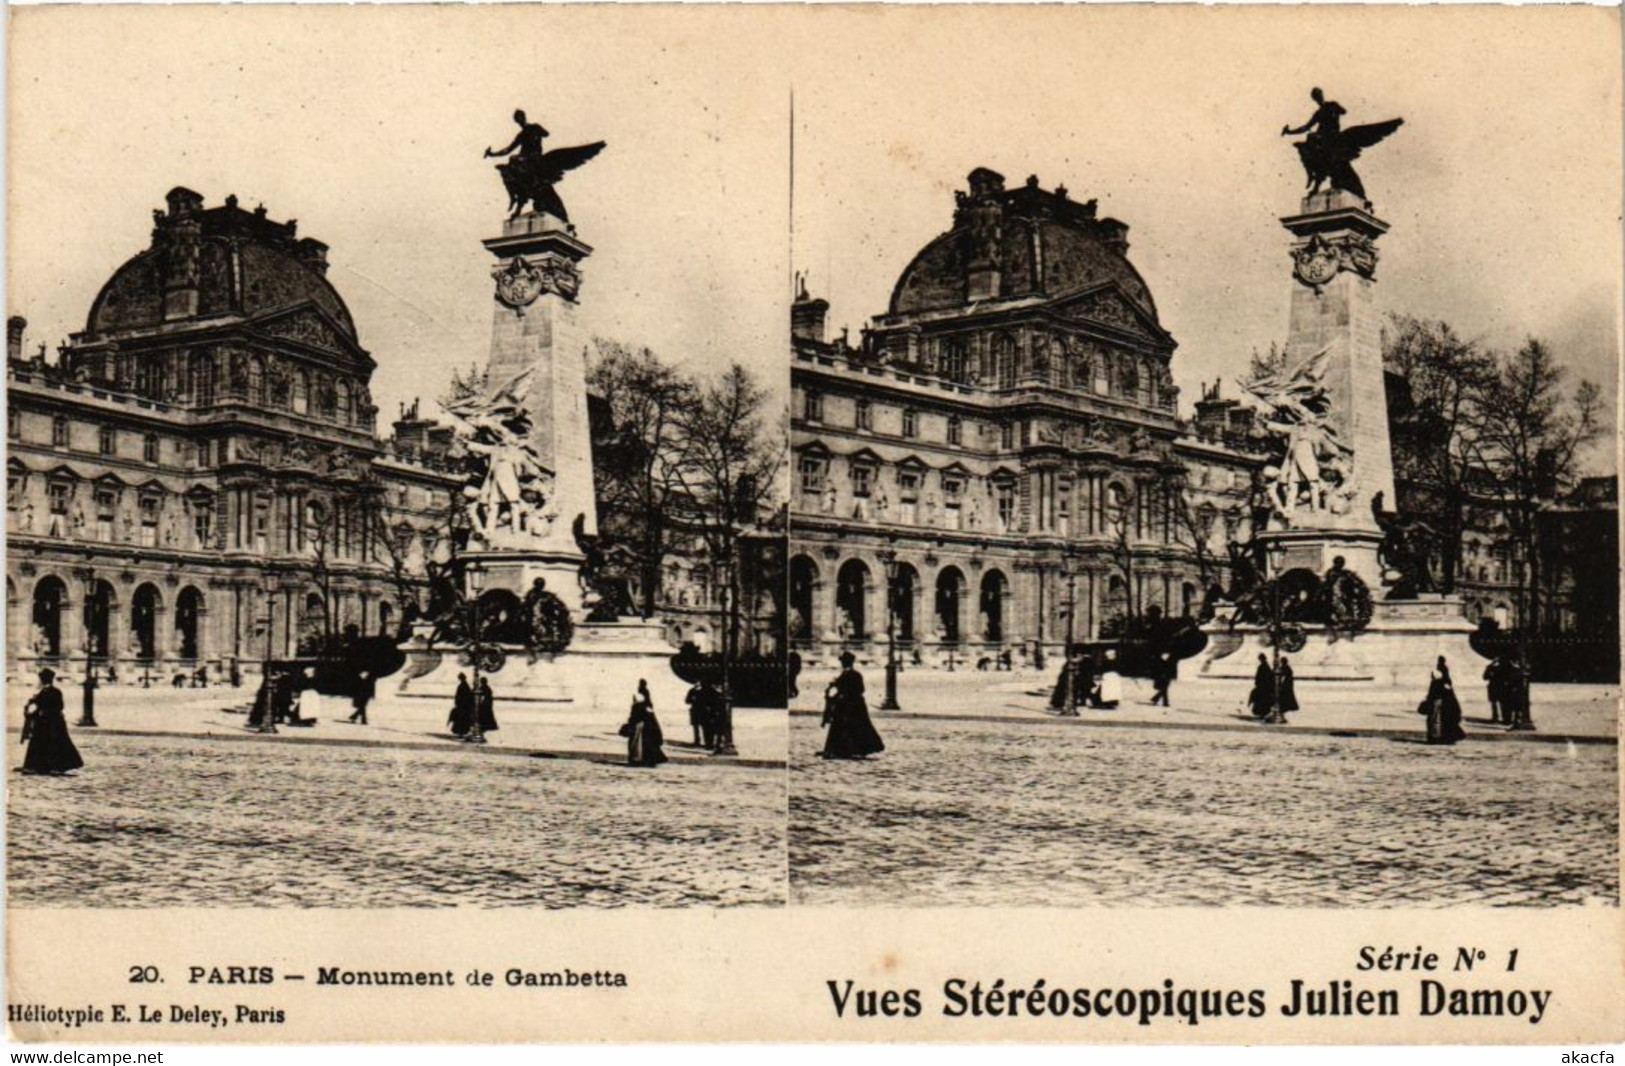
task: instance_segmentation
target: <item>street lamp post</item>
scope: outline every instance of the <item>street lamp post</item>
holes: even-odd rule
[[[94,709],[97,684],[96,673],[87,637],[85,649],[85,674],[82,684],[82,706],[81,717],[76,724],[79,727],[97,727],[99,723],[95,719]]]
[[[1064,715],[1075,716],[1079,702],[1077,690],[1077,656],[1075,647],[1076,583],[1076,569],[1075,562],[1069,547],[1065,560],[1068,598],[1066,607],[1065,674],[1065,698],[1061,710]]]
[[[883,564],[886,584],[886,608],[887,660],[885,670],[885,694],[879,709],[893,711],[900,709],[897,697],[898,663],[896,647],[895,617],[896,611],[896,584],[899,573],[895,547],[889,546],[878,553]]]
[[[472,595],[471,613],[472,621],[469,637],[469,644],[474,676],[474,716],[464,740],[470,743],[483,744],[487,741],[483,732],[480,713],[481,689],[481,622],[480,599],[484,586],[485,568],[477,563],[472,563],[465,568],[468,587]]]
[[[1264,720],[1265,724],[1275,725],[1286,724],[1287,720],[1281,706],[1281,645],[1284,638],[1282,615],[1279,559],[1285,548],[1272,542],[1267,549],[1270,553],[1272,576],[1270,580],[1271,598],[1271,625],[1270,630],[1272,661],[1272,691],[1270,711]]]
[[[271,664],[273,651],[275,584],[268,576],[265,582],[266,610],[265,624],[266,628],[265,649],[261,672],[262,681],[260,690],[264,698],[263,715],[257,730],[263,733],[278,733],[275,721],[277,699],[273,683]]]

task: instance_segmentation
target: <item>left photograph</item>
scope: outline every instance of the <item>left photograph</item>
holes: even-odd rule
[[[774,76],[726,47],[726,33],[668,34],[684,19],[577,12],[311,10],[305,13],[83,9],[12,14],[7,333],[7,888],[10,907],[728,907],[786,903],[786,409],[782,281],[787,275],[784,109],[761,95]]]

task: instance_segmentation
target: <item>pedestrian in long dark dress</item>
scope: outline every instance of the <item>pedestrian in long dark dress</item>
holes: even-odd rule
[[[1441,656],[1431,677],[1428,693],[1419,711],[1427,716],[1427,740],[1428,744],[1451,745],[1466,737],[1461,725],[1462,710],[1453,689],[1453,685],[1445,658]]]
[[[646,680],[640,679],[636,696],[632,704],[628,720],[620,731],[628,740],[627,765],[635,767],[653,767],[668,760],[663,750],[663,732],[654,711]]]
[[[1067,662],[1062,665],[1049,704],[1050,708],[1066,716],[1076,716],[1080,705],[1084,703],[1093,687],[1093,672],[1088,658],[1078,649],[1074,649],[1068,655]],[[1068,688],[1070,682],[1070,694]]]
[[[458,737],[466,736],[472,728],[475,720],[475,694],[465,674],[459,673],[457,686],[454,695],[453,707],[448,720],[449,732]]]
[[[40,672],[41,689],[25,704],[25,721],[22,739],[28,742],[21,771],[30,774],[61,775],[82,767],[84,763],[70,737],[65,719],[63,694],[54,686],[55,672],[48,668]]]
[[[494,712],[494,695],[490,686],[488,678],[481,677],[475,694],[476,698],[476,709],[481,735],[496,731],[499,727]]]
[[[854,668],[855,656],[849,651],[840,656],[842,671],[826,689],[823,723],[828,729],[822,757],[855,759],[882,752],[885,746],[872,724],[864,697],[865,689],[862,676]]]
[[[1282,712],[1297,711],[1300,707],[1295,695],[1295,684],[1293,671],[1289,661],[1285,656],[1280,659],[1280,669],[1276,679],[1279,690],[1279,701]]]
[[[1267,717],[1271,712],[1275,697],[1275,677],[1266,656],[1260,652],[1258,659],[1258,665],[1255,671],[1254,685],[1249,694],[1248,701],[1251,714],[1257,718]]]

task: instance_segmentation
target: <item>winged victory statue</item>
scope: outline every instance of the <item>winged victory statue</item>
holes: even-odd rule
[[[567,212],[554,187],[569,172],[595,157],[606,146],[604,141],[578,146],[543,151],[543,141],[550,133],[539,124],[529,122],[524,110],[515,110],[513,118],[520,128],[511,143],[501,150],[489,148],[484,153],[486,158],[508,157],[506,162],[496,165],[510,198],[511,218],[517,218],[529,202],[538,211],[550,214],[567,223]]]
[[[1327,182],[1334,189],[1346,190],[1363,200],[1367,199],[1363,185],[1351,164],[1363,151],[1388,137],[1404,123],[1402,118],[1341,129],[1341,120],[1346,110],[1337,102],[1325,99],[1322,89],[1313,88],[1310,95],[1317,106],[1313,116],[1301,127],[1283,127],[1282,136],[1308,135],[1295,144],[1308,177],[1308,195],[1314,195]]]

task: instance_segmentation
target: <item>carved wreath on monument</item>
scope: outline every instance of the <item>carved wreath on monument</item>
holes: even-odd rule
[[[544,293],[554,293],[574,301],[580,286],[580,272],[568,258],[556,254],[548,253],[537,257],[534,263],[522,256],[515,257],[494,272],[497,299],[506,306],[521,311]]]

